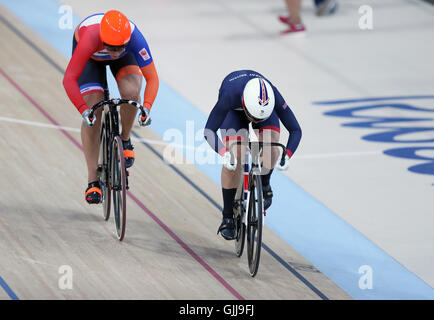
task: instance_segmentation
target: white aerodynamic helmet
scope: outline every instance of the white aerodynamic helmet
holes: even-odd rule
[[[254,122],[260,122],[265,120],[269,118],[272,113],[274,108],[275,102],[274,92],[272,87],[269,82],[262,78],[254,78],[247,82],[243,91],[242,100],[243,106],[248,119]]]

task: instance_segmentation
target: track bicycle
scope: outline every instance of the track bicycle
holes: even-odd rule
[[[91,109],[90,118],[92,118],[97,109],[103,108],[100,138],[100,147],[98,165],[98,176],[100,181],[102,193],[103,216],[106,221],[109,219],[111,208],[111,198],[113,198],[114,218],[116,235],[119,241],[122,241],[125,235],[126,221],[126,192],[129,188],[128,183],[129,172],[125,167],[124,151],[119,129],[120,125],[119,121],[120,117],[117,107],[123,104],[129,104],[140,110],[142,117],[148,117],[148,111],[136,101],[115,98],[111,100],[107,85],[105,83],[104,92],[104,100],[94,105]]]
[[[263,147],[278,147],[282,148],[282,155],[280,161],[281,166],[285,164],[286,147],[279,143],[270,142],[272,143],[254,141],[254,142],[237,141],[231,145],[230,150],[232,160],[234,156],[232,149],[236,146],[247,146],[244,158],[243,167],[243,172],[236,193],[234,203],[234,218],[236,235],[235,242],[235,251],[237,256],[241,257],[243,252],[246,236],[247,238],[247,254],[250,274],[253,278],[257,273],[259,267],[260,255],[262,244],[262,230],[264,222],[264,217],[266,213],[263,206],[263,195],[261,177],[261,164],[260,157]]]

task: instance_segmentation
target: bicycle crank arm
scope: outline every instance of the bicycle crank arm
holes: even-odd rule
[[[129,190],[129,183],[128,182],[129,172],[130,171],[126,170],[126,178],[125,176],[126,180],[126,190]]]

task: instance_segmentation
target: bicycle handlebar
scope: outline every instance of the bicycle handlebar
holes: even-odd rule
[[[243,141],[237,141],[231,145],[230,148],[231,160],[234,155],[232,150],[235,145],[241,145],[248,146],[250,150],[251,149],[251,145],[254,144],[258,145],[261,149],[264,146],[273,146],[280,147],[282,150],[282,154],[280,162],[280,166],[282,166],[285,164],[286,148],[283,144],[275,142],[261,142],[257,141],[253,142],[251,141],[247,142]]]
[[[115,99],[104,100],[97,103],[91,108],[90,118],[93,117],[94,113],[96,110],[104,105],[111,105],[115,107],[122,104],[129,104],[133,106],[134,106],[141,111],[142,115],[148,117],[149,115],[149,111],[137,102],[132,100],[128,100],[124,99],[114,98]]]

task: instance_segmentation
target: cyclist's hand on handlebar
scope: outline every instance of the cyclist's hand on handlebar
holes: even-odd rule
[[[149,116],[149,110],[145,107],[143,107],[144,112],[140,111],[137,115],[139,125],[142,126],[149,126],[151,123],[151,119]]]
[[[281,171],[287,170],[289,168],[289,164],[290,160],[289,156],[286,154],[284,159],[284,163],[282,165],[281,163],[281,159],[279,159],[276,165],[277,169]]]
[[[223,164],[228,170],[233,171],[236,169],[237,165],[237,160],[234,156],[232,160],[231,157],[232,159],[231,153],[227,151],[223,155]],[[233,159],[233,163],[232,161]]]
[[[96,115],[91,115],[91,111],[90,109],[86,109],[82,114],[83,122],[89,128],[93,126],[96,120]]]

